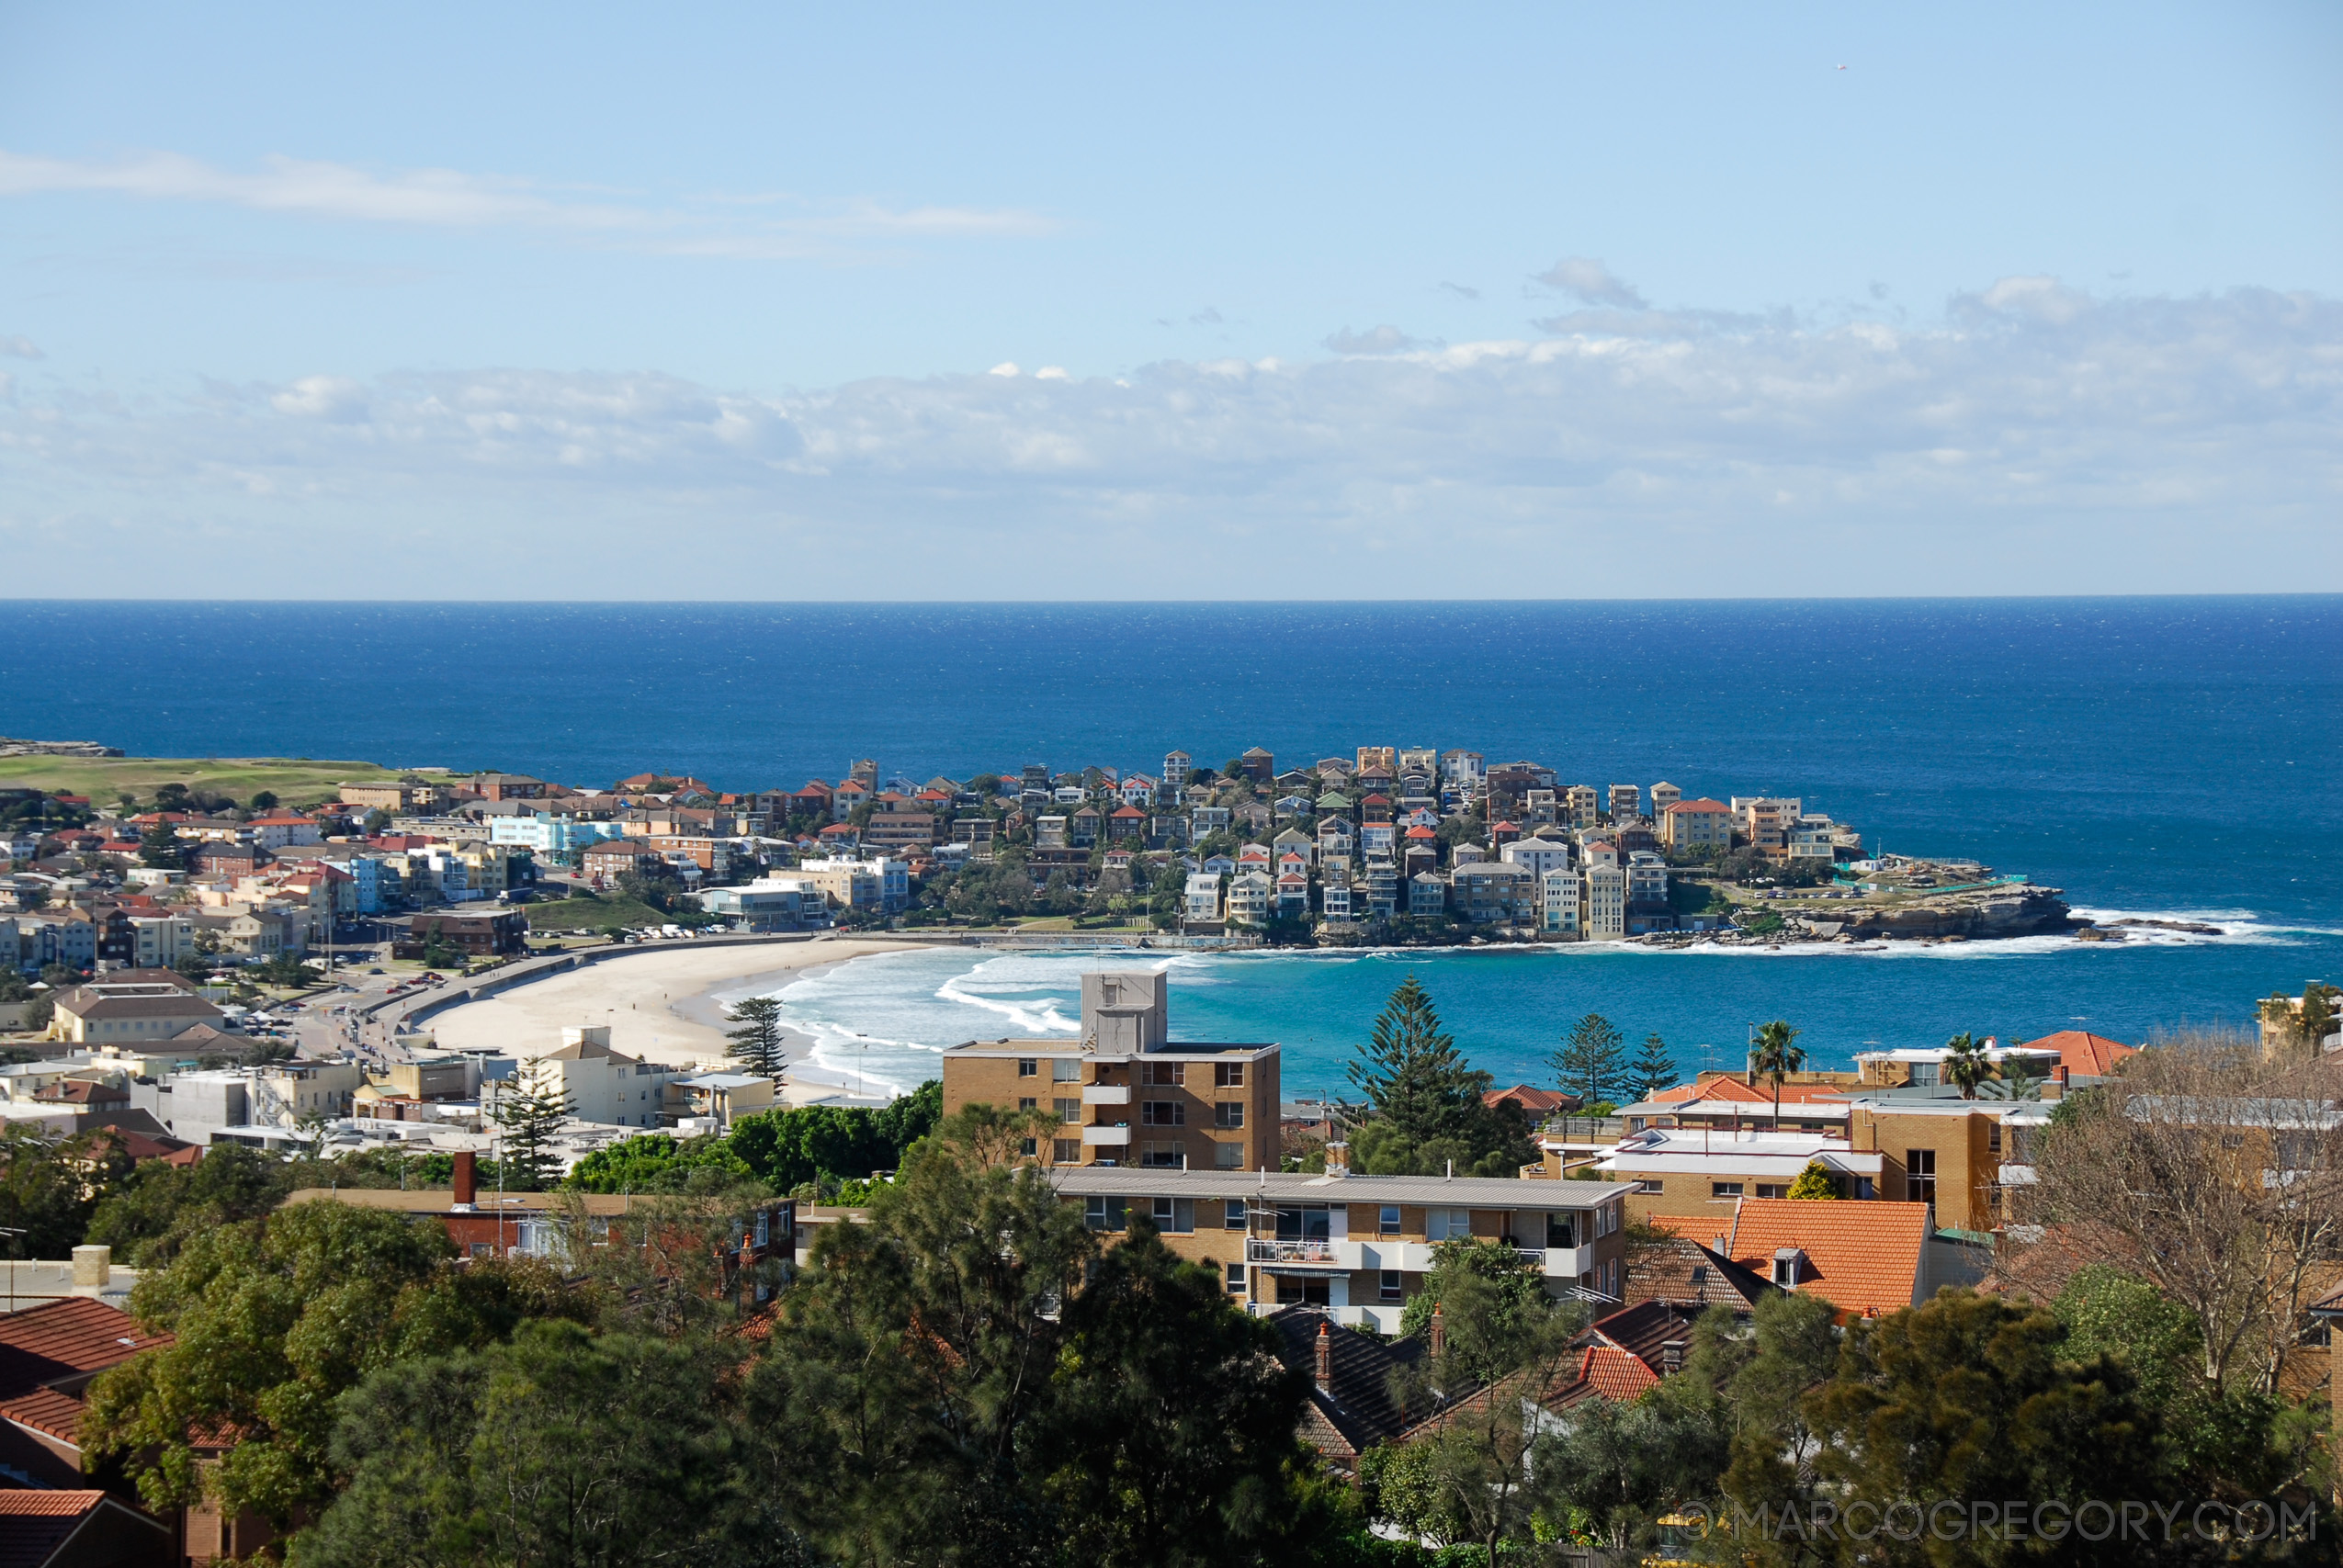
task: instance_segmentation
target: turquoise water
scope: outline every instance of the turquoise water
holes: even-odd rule
[[[1530,1077],[1569,1018],[1600,1010],[1635,1038],[1656,1029],[1694,1066],[1704,1043],[1730,1061],[1750,1021],[1785,1017],[1825,1063],[1866,1044],[1934,1043],[1963,1029],[2032,1034],[2075,1023],[2132,1040],[2161,1026],[2250,1020],[2254,998],[2343,970],[2343,596],[2104,600],[1214,604],[0,604],[0,734],[97,739],[148,755],[286,754],[513,770],[595,784],[646,770],[694,773],[729,788],[793,787],[866,755],[914,779],[1044,762],[1153,769],[1173,746],[1213,762],[1260,743],[1289,761],[1377,744],[1449,746],[1545,761],[1577,783],[1671,781],[1691,794],[1796,795],[1896,851],[1970,856],[2060,887],[2082,911],[2211,919],[2223,934],[2090,947],[2044,939],[1873,953],[1658,953],[1620,949],[1182,959],[1172,968],[1178,1032],[1284,1041],[1294,1089],[1337,1088],[1342,1056],[1402,975],[1418,971],[1475,1056],[1502,1078]],[[836,1054],[908,1081],[931,1047],[1064,1014],[1080,958],[947,953],[874,959],[789,992],[791,1014]]]

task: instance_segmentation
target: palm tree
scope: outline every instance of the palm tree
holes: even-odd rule
[[[1759,1027],[1750,1056],[1751,1068],[1771,1076],[1774,1088],[1774,1123],[1778,1131],[1781,1089],[1784,1077],[1803,1068],[1805,1054],[1793,1043],[1801,1032],[1778,1019]]]
[[[1984,1046],[1970,1032],[1965,1032],[1950,1038],[1941,1069],[1942,1081],[1960,1089],[1964,1099],[1974,1099],[1976,1085],[1994,1076],[1994,1068],[1986,1055]]]

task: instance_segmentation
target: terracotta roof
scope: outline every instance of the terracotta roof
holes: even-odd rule
[[[1697,1084],[1681,1084],[1650,1095],[1646,1103],[1686,1104],[1703,1100],[1765,1105],[1770,1108],[1775,1101],[1774,1086],[1761,1076],[1759,1083],[1753,1086],[1736,1077],[1723,1077]],[[1780,1087],[1780,1101],[1785,1105],[1795,1103],[1843,1102],[1846,1089],[1835,1084],[1804,1084],[1786,1082]]]
[[[1486,1104],[1494,1107],[1508,1100],[1515,1100],[1524,1111],[1534,1114],[1568,1108],[1575,1108],[1579,1102],[1578,1097],[1555,1090],[1536,1088],[1526,1084],[1519,1084],[1510,1089],[1487,1090],[1483,1097]]]
[[[1680,800],[1665,808],[1667,813],[1719,813],[1730,815],[1730,808],[1723,803],[1708,798],[1700,798],[1692,800]]]
[[[2056,1052],[2071,1076],[2106,1077],[2119,1060],[2137,1054],[2137,1048],[2116,1041],[2080,1031],[2061,1031],[2024,1043],[2019,1048],[2031,1052]]]
[[[1613,1344],[1590,1345],[1584,1353],[1574,1386],[1565,1390],[1557,1403],[1575,1403],[1577,1398],[1599,1396],[1615,1401],[1631,1400],[1658,1383],[1660,1376],[1636,1355]]]
[[[1851,1314],[1884,1314],[1915,1304],[1924,1248],[1931,1231],[1930,1204],[1877,1201],[1815,1201],[1759,1199],[1743,1201],[1736,1215],[1720,1209],[1715,1218],[1681,1219],[1654,1215],[1653,1223],[1681,1234],[1695,1224],[1728,1236],[1731,1260],[1770,1280],[1778,1250],[1794,1247],[1805,1254],[1796,1291],[1818,1295]]]
[[[0,1491],[0,1516],[21,1518],[70,1517],[76,1517],[88,1512],[105,1500],[108,1495],[101,1490],[35,1491],[13,1490]]]
[[[73,1375],[101,1371],[147,1348],[170,1343],[169,1335],[147,1335],[127,1314],[89,1297],[67,1297],[0,1317],[0,1397],[18,1394]]]
[[[49,1388],[41,1388],[0,1403],[0,1417],[78,1447],[79,1425],[85,1407],[82,1400]]]

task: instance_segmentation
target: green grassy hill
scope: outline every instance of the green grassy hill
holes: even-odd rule
[[[85,795],[97,804],[111,805],[119,793],[130,793],[146,802],[161,784],[175,782],[195,788],[209,789],[243,802],[259,790],[272,791],[285,806],[305,806],[335,799],[342,783],[395,779],[400,774],[372,762],[275,758],[174,759],[153,758],[81,758],[33,755],[0,757],[0,787],[32,787],[51,793]]]

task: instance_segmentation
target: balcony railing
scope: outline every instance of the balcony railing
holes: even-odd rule
[[[1306,1263],[1333,1266],[1338,1263],[1333,1242],[1322,1239],[1255,1239],[1247,1241],[1247,1261],[1254,1263]]]

